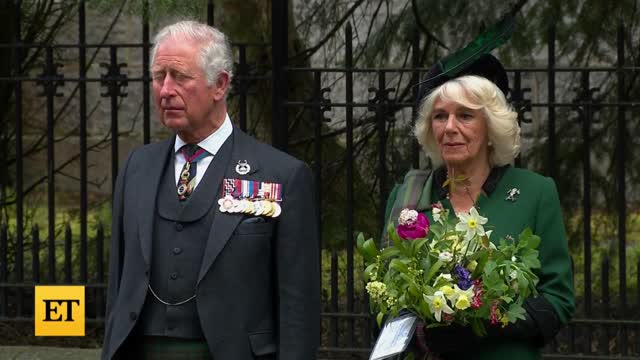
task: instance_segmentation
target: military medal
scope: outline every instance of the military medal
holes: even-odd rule
[[[261,201],[257,201],[255,202],[254,203],[254,208],[255,210],[254,215],[258,216],[262,215],[262,214],[264,210],[263,206]]]
[[[271,217],[274,211],[273,210],[272,204],[270,201],[264,200],[260,202],[262,203],[265,210],[263,213],[263,215]]]
[[[273,212],[272,217],[276,218],[277,217],[280,215],[282,210],[280,205],[276,202],[275,202],[272,204],[274,209],[274,214]]]
[[[233,199],[233,206],[231,210],[228,212],[233,213],[239,213],[243,210],[241,201],[237,199]]]
[[[255,208],[253,202],[249,200],[245,199],[242,201],[245,201],[245,209],[244,213],[251,214],[252,214],[255,212]]]
[[[223,198],[218,200],[219,208],[221,212],[227,212],[231,209],[233,208],[233,198],[228,195]]]
[[[224,179],[222,189],[222,198],[218,200],[221,212],[234,213],[240,213],[257,216],[277,217],[281,214],[282,209],[279,203],[282,201],[282,185],[277,183],[269,183],[251,180],[233,179]],[[246,160],[237,162],[236,171],[241,174],[250,172],[250,167]]]

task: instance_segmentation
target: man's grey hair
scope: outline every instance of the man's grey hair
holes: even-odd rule
[[[155,37],[154,44],[151,54],[151,63],[154,63],[158,46],[164,41],[171,38],[186,39],[195,41],[202,44],[198,61],[200,66],[206,75],[207,82],[210,86],[215,82],[219,75],[223,71],[229,75],[229,82],[233,75],[233,54],[229,43],[226,36],[222,32],[215,28],[205,24],[194,21],[181,21],[162,28]]]

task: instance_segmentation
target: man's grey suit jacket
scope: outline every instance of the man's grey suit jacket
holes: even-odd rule
[[[316,220],[316,205],[312,174],[304,163],[252,138],[235,128],[227,140],[233,142],[229,159],[214,158],[207,171],[216,171],[216,194],[222,194],[222,179],[233,178],[283,184],[281,216],[257,223],[252,215],[219,212],[217,202],[220,196],[209,199],[216,212],[208,237],[195,291],[200,323],[213,359],[249,360],[254,359],[303,360],[314,359],[320,338],[319,237]],[[131,152],[118,174],[113,200],[113,212],[105,334],[102,359],[112,359],[134,327],[147,297],[153,240],[153,225],[158,187],[168,157],[173,155],[175,136],[164,141],[144,146]],[[247,175],[239,175],[235,170],[236,163],[246,161],[252,168]]]

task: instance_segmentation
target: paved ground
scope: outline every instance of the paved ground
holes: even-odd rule
[[[28,346],[0,346],[0,359],[5,360],[74,360],[95,359],[99,359],[100,349],[88,349],[66,348],[50,347]]]

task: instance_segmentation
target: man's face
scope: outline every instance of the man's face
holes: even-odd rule
[[[193,40],[181,38],[167,38],[158,45],[154,61],[151,67],[154,100],[160,120],[163,125],[179,134],[183,138],[202,138],[214,131],[217,127],[215,116],[216,103],[224,98],[224,90],[219,87],[219,81],[215,81],[212,85],[207,85],[206,76],[198,62],[201,45]]]

